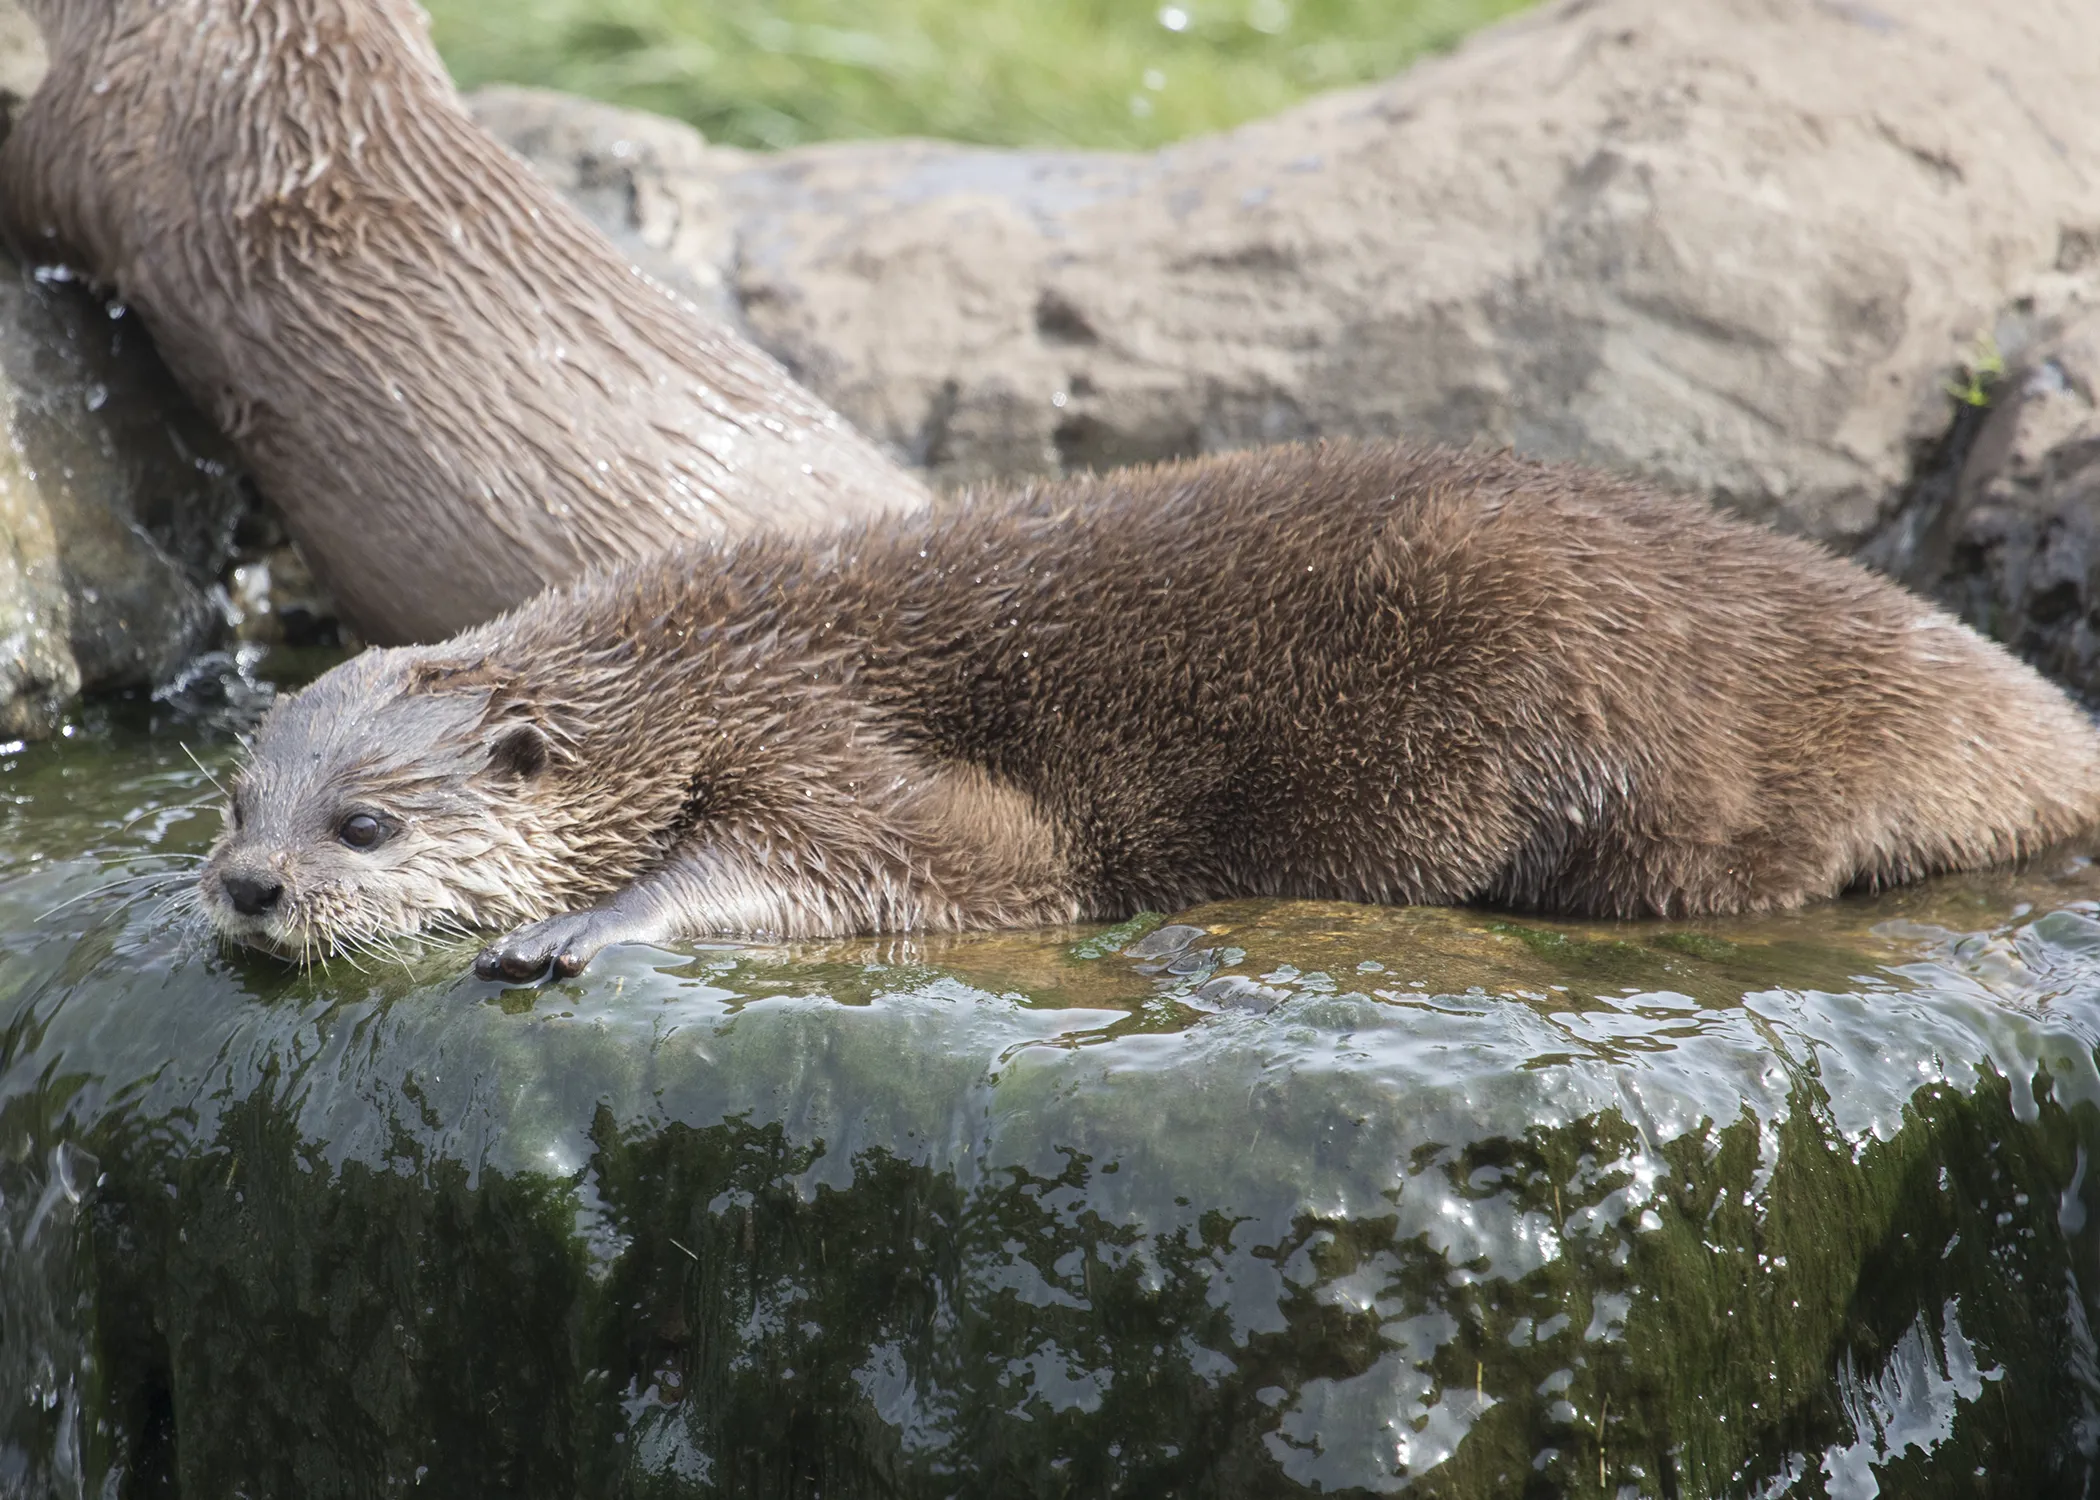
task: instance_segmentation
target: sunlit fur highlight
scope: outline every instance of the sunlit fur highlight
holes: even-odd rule
[[[51,53],[50,71],[0,147],[0,215],[35,262],[66,261],[110,288],[142,316],[182,386],[227,429],[337,603],[367,641],[435,640],[525,599],[550,581],[672,543],[766,528],[797,529],[925,506],[925,489],[734,329],[639,274],[597,230],[467,116],[410,0],[28,0]]]
[[[227,934],[299,956],[436,923],[495,928],[595,906],[624,914],[601,938],[759,932],[798,937],[1110,918],[1237,896],[1298,896],[1399,903],[1485,901],[1533,910],[1621,917],[1749,912],[2022,856],[2093,825],[2100,812],[2100,739],[2058,689],[1928,604],[1817,548],[1627,482],[1562,467],[1386,444],[1274,448],[971,498],[947,518],[805,542],[774,538],[678,552],[590,577],[437,647],[368,653],[325,676],[266,720],[236,790],[253,813],[211,860],[271,860],[290,892],[281,923]],[[330,821],[355,802],[383,806],[407,831],[371,856],[329,842]]]

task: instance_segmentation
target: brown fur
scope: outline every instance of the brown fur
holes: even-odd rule
[[[244,821],[220,843],[203,877],[207,904],[228,936],[307,954],[394,932],[534,923],[484,956],[491,973],[579,967],[606,941],[719,932],[792,936],[1054,922],[1256,894],[1427,903],[1483,900],[1535,910],[1630,917],[1753,911],[2018,856],[2091,826],[2100,812],[2100,736],[2057,689],[1935,608],[1814,547],[1625,482],[1513,460],[1383,446],[1287,447],[1046,485],[890,531],[682,552],[588,578],[435,648],[366,653],[272,711],[235,792]],[[228,870],[258,871],[286,888],[274,912],[239,919],[214,888]],[[331,831],[353,806],[380,812],[400,831],[368,854],[343,849]]]
[[[52,69],[0,152],[0,180],[11,230],[34,259],[75,264],[140,311],[181,383],[227,428],[343,610],[374,641],[432,640],[479,621],[588,566],[642,555],[669,543],[923,507],[925,491],[755,347],[638,274],[603,237],[467,118],[408,0],[30,0],[52,55]]]

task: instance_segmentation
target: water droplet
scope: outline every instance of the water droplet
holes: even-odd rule
[[[1159,68],[1149,68],[1142,74],[1142,81],[1145,88],[1155,92],[1162,90],[1166,82],[1165,74]]]
[[[109,394],[106,386],[96,383],[89,385],[84,394],[84,402],[87,410],[91,412],[98,411],[106,404]]]
[[[1178,33],[1187,30],[1191,19],[1188,11],[1181,6],[1169,4],[1160,8],[1157,13],[1157,18],[1160,25],[1167,30]]]

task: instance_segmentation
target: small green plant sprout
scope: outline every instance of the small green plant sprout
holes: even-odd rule
[[[1947,383],[1946,391],[1958,401],[1972,407],[1984,407],[1990,404],[1992,391],[2006,373],[2006,363],[1991,332],[1985,331],[1978,334],[1964,358],[1957,377]]]

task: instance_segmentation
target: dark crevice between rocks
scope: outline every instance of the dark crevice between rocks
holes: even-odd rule
[[[1860,560],[1931,598],[2063,685],[2090,708],[2100,708],[2100,438],[2063,440],[2039,456],[2019,454],[2027,406],[2068,390],[2066,373],[2054,360],[2043,356],[1987,387],[1985,403],[1958,402],[1947,428],[1922,458],[1892,519],[1857,553]]]
[[[1193,457],[1202,451],[1202,433],[1194,426],[1175,423],[1155,428],[1141,422],[1119,424],[1089,413],[1074,413],[1058,424],[1051,435],[1063,473],[1099,472],[1141,464],[1163,462]]]
[[[1989,405],[1955,401],[1947,428],[1923,450],[1896,508],[1882,527],[1857,550],[1858,561],[1911,587],[1932,593],[1931,581],[1946,567],[1949,524],[1969,459],[1992,413]]]
[[[1091,322],[1075,304],[1059,291],[1047,289],[1039,297],[1035,311],[1035,323],[1038,334],[1046,343],[1066,345],[1092,345],[1099,342],[1099,335]]]
[[[944,380],[928,402],[927,411],[910,449],[909,460],[915,467],[932,472],[947,463],[952,455],[951,428],[959,403],[960,387],[957,379]]]
[[[343,649],[356,644],[348,628],[340,619],[335,606],[313,576],[276,507],[248,483],[250,503],[241,516],[233,538],[232,554],[222,576],[237,612],[236,631],[245,639],[297,649]],[[254,613],[267,613],[269,620],[251,619]],[[251,573],[259,566],[266,571],[258,578]]]

